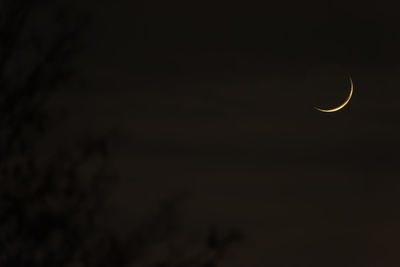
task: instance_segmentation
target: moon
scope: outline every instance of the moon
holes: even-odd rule
[[[350,87],[350,92],[348,97],[345,101],[344,103],[339,106],[335,108],[329,109],[321,109],[317,107],[313,107],[317,110],[323,112],[329,113],[338,111],[345,107],[349,102],[353,94],[354,85],[352,79],[350,75],[349,77],[351,86]]]

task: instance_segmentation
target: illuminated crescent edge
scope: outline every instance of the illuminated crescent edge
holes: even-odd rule
[[[322,109],[315,107],[314,108],[319,111],[324,112],[335,112],[343,108],[347,105],[350,100],[352,96],[354,87],[353,82],[351,77],[349,77],[351,85],[350,92],[350,93],[348,97],[344,103],[337,107],[332,109]]]

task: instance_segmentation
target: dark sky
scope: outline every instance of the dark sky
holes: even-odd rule
[[[186,228],[197,230],[211,223],[240,227],[249,239],[233,256],[229,266],[353,266],[398,266],[400,262],[398,240],[400,236],[399,181],[398,153],[400,145],[398,117],[400,113],[399,25],[398,6],[395,2],[315,1],[235,1],[121,1],[93,6],[94,19],[89,34],[87,49],[82,57],[82,72],[88,81],[88,89],[64,92],[59,101],[73,105],[69,130],[76,131],[87,129],[101,133],[117,127],[122,133],[114,151],[116,164],[124,178],[115,196],[115,224],[125,227],[154,207],[159,199],[183,190],[191,192],[183,210]],[[342,102],[349,92],[348,75],[352,76],[355,85],[353,97],[348,106],[336,113],[324,114],[313,109],[312,105],[333,106]]]

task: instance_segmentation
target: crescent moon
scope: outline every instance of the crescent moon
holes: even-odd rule
[[[353,91],[354,87],[353,82],[351,76],[349,77],[351,86],[350,89],[350,93],[348,97],[345,101],[344,103],[339,106],[335,108],[329,109],[322,109],[315,107],[314,108],[319,111],[324,112],[331,113],[329,112],[334,112],[338,111],[346,106],[349,102],[353,94]]]

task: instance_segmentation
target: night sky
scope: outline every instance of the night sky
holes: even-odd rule
[[[121,0],[110,3],[81,3],[92,12],[92,23],[87,34],[85,49],[79,59],[79,68],[85,87],[69,88],[56,95],[53,104],[67,107],[71,118],[59,131],[66,138],[80,132],[104,133],[111,130],[118,132],[113,149],[113,160],[122,178],[113,195],[111,223],[122,231],[153,210],[160,199],[184,192],[189,195],[181,210],[185,230],[197,232],[211,224],[223,227],[236,227],[244,233],[245,242],[231,253],[225,266],[250,267],[272,266],[379,267],[399,266],[400,210],[399,127],[400,103],[400,38],[397,2],[379,1],[372,3],[357,1],[223,1],[136,1]],[[342,110],[329,114],[316,111],[312,106],[333,107],[343,102],[349,91],[349,74],[354,82],[354,94],[349,104]]]

